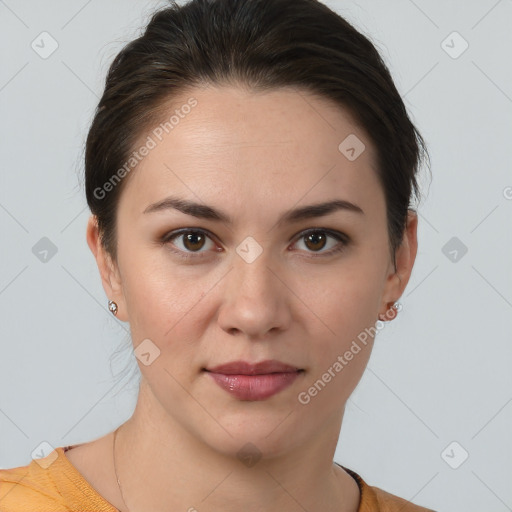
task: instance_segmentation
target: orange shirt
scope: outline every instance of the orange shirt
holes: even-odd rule
[[[0,512],[119,512],[116,508],[103,498],[87,481],[64,454],[67,447],[58,447],[45,458],[33,459],[28,465],[9,469],[0,470]],[[359,487],[361,496],[357,512],[436,512],[416,505],[406,500],[375,487],[367,485],[361,477],[351,470],[340,465],[348,473],[355,479]]]

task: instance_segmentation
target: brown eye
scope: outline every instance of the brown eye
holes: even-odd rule
[[[334,253],[336,253],[344,249],[349,244],[349,237],[340,232],[340,233],[334,231],[323,229],[314,229],[306,232],[302,232],[299,236],[297,243],[303,241],[304,245],[306,248],[306,252],[313,253],[317,253],[312,256],[328,256]],[[327,240],[331,239],[335,242],[330,244],[330,248]],[[327,246],[328,246],[327,250],[322,250]]]
[[[169,249],[181,257],[186,258],[199,257],[210,250],[217,252],[223,251],[217,247],[209,233],[201,229],[181,229],[181,230],[170,233],[161,238],[161,245],[169,245]],[[305,248],[304,251],[315,257],[329,256],[335,253],[342,251],[350,242],[350,238],[343,233],[326,229],[310,229],[299,234],[296,244],[300,242],[304,243]],[[329,239],[331,239],[331,243],[329,247]],[[208,241],[211,245],[208,248]]]
[[[326,244],[326,235],[321,232],[314,232],[304,236],[305,243],[308,248],[315,251],[322,249]]]
[[[184,247],[188,250],[194,251],[202,248],[204,244],[205,240],[204,234],[197,232],[192,232],[183,236],[183,243]]]
[[[210,240],[210,245],[209,250],[216,246],[215,245],[208,235],[201,230],[193,230],[189,229],[173,233],[164,237],[161,242],[164,244],[170,244],[176,247],[176,252],[183,253],[185,257],[189,253],[202,253],[207,252],[208,248],[208,240]],[[206,250],[200,250],[206,247]]]

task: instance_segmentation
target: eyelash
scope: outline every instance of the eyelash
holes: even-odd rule
[[[315,233],[323,233],[334,238],[340,243],[334,248],[324,252],[316,254],[312,251],[312,258],[323,257],[327,257],[340,252],[343,251],[350,242],[349,237],[343,233],[324,228],[313,228],[300,232],[295,238],[294,244],[307,236],[307,235]],[[212,235],[208,231],[197,228],[184,228],[182,229],[165,234],[160,240],[161,245],[167,245],[173,240],[184,234],[195,233],[200,233],[212,239]],[[201,252],[206,252],[208,251],[192,252],[186,252],[180,249],[171,248],[169,249],[180,257],[184,259],[198,258]]]

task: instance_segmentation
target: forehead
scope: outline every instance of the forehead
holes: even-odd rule
[[[151,139],[151,148],[136,166],[121,197],[121,201],[129,204],[134,214],[140,214],[146,206],[170,193],[209,203],[244,205],[256,208],[268,207],[270,203],[296,203],[303,197],[306,202],[344,196],[352,202],[366,202],[379,192],[375,168],[376,157],[373,145],[364,129],[356,123],[349,111],[324,98],[299,89],[285,88],[262,92],[255,92],[236,87],[206,87],[192,89],[170,103],[162,122],[140,136],[136,149]]]

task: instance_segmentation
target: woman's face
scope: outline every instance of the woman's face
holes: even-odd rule
[[[374,168],[377,155],[366,133],[358,127],[348,113],[319,98],[290,88],[255,94],[238,88],[198,88],[173,103],[168,118],[179,110],[172,123],[144,134],[135,150],[144,144],[151,148],[130,175],[119,201],[117,222],[118,264],[104,282],[108,297],[118,302],[120,320],[128,321],[146,392],[138,397],[158,404],[161,421],[179,424],[195,437],[223,452],[234,453],[249,440],[261,451],[277,454],[312,440],[328,425],[339,427],[346,401],[361,378],[371,352],[375,322],[387,303],[398,299],[408,281],[416,250],[414,222],[404,252],[398,254],[400,277],[395,274],[388,247],[385,199]],[[288,381],[283,375],[265,378],[270,390],[279,378],[289,386],[265,398],[260,394],[263,377],[245,377],[249,389],[239,396],[218,385],[206,369],[233,361],[257,362],[274,359],[302,370]],[[354,208],[311,209],[293,217],[290,212],[333,201],[351,202]],[[155,207],[169,197],[198,206],[187,213],[175,208]]]

